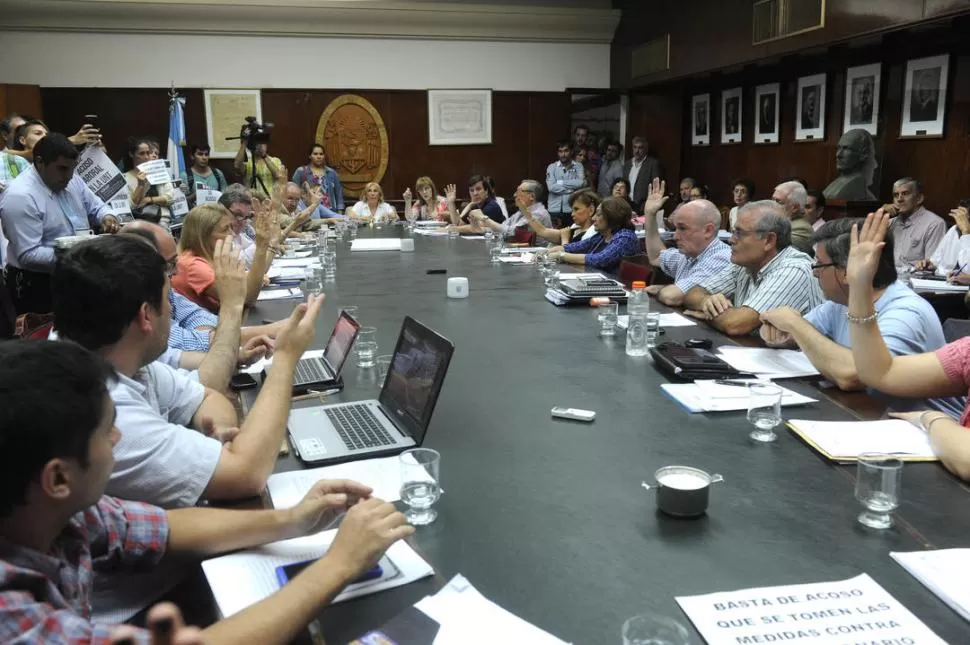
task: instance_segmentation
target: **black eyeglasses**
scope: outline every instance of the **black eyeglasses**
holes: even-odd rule
[[[750,235],[760,235],[765,232],[758,229],[750,230],[745,230],[737,228],[731,229],[731,235],[733,238],[740,239]]]
[[[813,264],[811,267],[812,271],[815,272],[829,267],[838,266],[834,263],[822,263],[818,264]]]

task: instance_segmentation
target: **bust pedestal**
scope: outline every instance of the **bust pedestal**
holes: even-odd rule
[[[824,213],[824,219],[827,221],[843,217],[864,217],[869,213],[874,212],[880,208],[883,204],[877,200],[840,200],[832,199],[826,201]]]

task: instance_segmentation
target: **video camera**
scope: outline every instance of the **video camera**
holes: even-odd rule
[[[240,139],[245,140],[249,149],[254,150],[256,146],[262,143],[269,143],[271,134],[274,124],[270,122],[260,124],[255,116],[247,116],[238,137],[227,137],[226,140],[235,140]]]

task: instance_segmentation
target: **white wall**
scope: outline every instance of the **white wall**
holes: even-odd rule
[[[578,44],[553,42],[439,41],[414,39],[263,37],[81,33],[0,32],[0,51],[4,52],[0,82],[34,84],[43,87],[168,87],[173,81],[177,87],[352,89],[409,89],[486,88],[519,91],[562,91],[568,87],[609,88],[610,44]],[[320,63],[315,70],[310,62]]]

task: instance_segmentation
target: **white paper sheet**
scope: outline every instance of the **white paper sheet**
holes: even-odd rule
[[[268,479],[267,486],[274,508],[289,508],[296,505],[306,494],[315,483],[323,479],[350,479],[374,488],[373,496],[391,502],[400,501],[400,490],[403,483],[398,455],[382,458],[357,461],[317,468],[272,474]]]
[[[272,357],[264,357],[247,366],[243,367],[238,370],[239,372],[254,375],[260,374],[263,370],[268,368],[272,363]],[[307,350],[302,354],[301,359],[306,358],[320,358],[325,354],[323,349]]]
[[[416,228],[413,232],[420,235],[431,236],[447,237],[449,235],[448,231],[444,230],[441,228]]]
[[[264,290],[259,293],[257,297],[257,301],[264,301],[285,299],[302,298],[303,295],[299,287],[292,287],[290,288]]]
[[[138,170],[145,173],[148,181],[151,185],[158,185],[172,182],[172,177],[169,163],[167,159],[156,159],[141,164],[137,166]]]
[[[970,621],[970,588],[966,585],[970,577],[970,549],[963,548],[912,552],[891,552],[890,556],[925,586],[947,604],[965,620]]]
[[[486,239],[484,235],[464,235],[460,238],[466,240],[482,240]]]
[[[335,529],[310,536],[277,542],[263,546],[203,561],[201,565],[223,618],[228,617],[270,596],[280,588],[275,572],[276,567],[322,557],[337,533]],[[334,603],[404,585],[434,574],[432,569],[405,541],[398,541],[388,549],[386,557],[393,566],[385,567],[385,577],[349,586],[334,599]]]
[[[219,202],[218,201],[222,194],[220,191],[207,188],[197,188],[196,189],[196,205]]]
[[[393,238],[375,238],[373,239],[356,239],[351,244],[351,251],[401,251],[401,239]]]
[[[312,257],[306,258],[295,258],[277,259],[272,262],[271,268],[294,268],[298,267],[303,268],[319,264],[319,259]]]
[[[690,319],[677,313],[662,313],[659,315],[661,327],[677,327],[694,326],[698,323]],[[617,324],[620,329],[627,329],[629,322],[629,315],[619,315],[617,318]]]
[[[917,643],[921,645],[945,645],[944,641],[865,573],[847,580],[808,584],[759,588],[675,598],[708,645],[736,645],[740,643],[782,643],[795,642],[808,645],[844,645],[848,643]]]
[[[459,645],[497,643],[540,645],[565,645],[565,642],[516,616],[488,599],[472,586],[460,573],[435,595],[426,597],[414,606],[441,625],[433,645]]]
[[[273,265],[266,271],[266,276],[271,279],[276,279],[274,278],[301,280],[306,276],[306,269],[303,267],[291,267],[277,266]]]
[[[503,255],[498,258],[500,262],[508,264],[523,265],[530,265],[535,264],[535,260],[536,256],[532,253],[522,253],[517,255]]]
[[[742,386],[720,385],[708,380],[703,380],[692,383],[661,383],[661,388],[690,412],[718,412],[747,410],[749,398],[747,388]],[[786,388],[782,388],[782,406],[802,405],[818,401]]]
[[[811,363],[805,354],[801,351],[785,349],[754,348],[731,346],[721,346],[717,350],[720,357],[736,369],[742,372],[766,376],[775,379],[819,375],[818,371]]]
[[[953,284],[945,281],[912,278],[912,286],[913,290],[943,292],[966,292],[970,290],[970,286],[966,285]]]
[[[875,452],[893,454],[903,456],[931,458],[935,456],[928,435],[908,422],[900,419],[891,419],[872,421],[861,421],[829,422],[797,419],[793,419],[788,422],[798,429],[821,449],[834,457],[854,458],[865,452]]]

